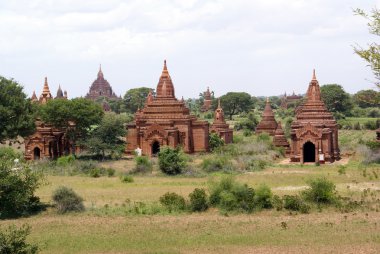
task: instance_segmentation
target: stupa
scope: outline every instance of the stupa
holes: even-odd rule
[[[265,132],[272,136],[275,134],[275,131],[277,127],[277,123],[275,119],[273,111],[270,105],[269,98],[267,98],[266,103],[266,105],[262,115],[262,119],[256,128],[256,133],[259,134]]]
[[[115,93],[112,89],[111,85],[109,83],[104,77],[104,75],[100,66],[97,76],[97,78],[92,84],[89,91],[85,97],[92,100],[96,100],[101,97],[111,99],[119,99]]]
[[[285,149],[286,154],[289,154],[290,152],[290,147],[289,143],[286,138],[283,130],[281,124],[281,122],[278,122],[273,139],[273,144],[277,147],[284,147]]]
[[[209,89],[209,87],[207,87],[207,90],[203,93],[204,97],[204,101],[202,106],[201,109],[202,112],[205,112],[210,110],[212,102],[211,93]]]
[[[291,152],[290,157],[291,161],[304,163],[305,162],[333,162],[340,159],[340,151],[338,145],[338,128],[337,123],[332,114],[328,112],[324,103],[321,99],[321,93],[314,69],[313,76],[308,89],[305,102],[301,104],[296,113],[296,117],[291,126]]]
[[[137,149],[141,149],[143,155],[151,156],[157,154],[162,146],[168,146],[173,147],[181,146],[186,153],[201,152],[208,151],[209,127],[208,122],[199,120],[193,115],[191,115],[183,100],[178,100],[175,96],[175,91],[172,80],[169,74],[165,59],[162,73],[158,83],[155,96],[150,92],[147,97],[144,108],[137,110],[133,123],[127,125],[128,130],[127,139],[126,153],[132,153]]]
[[[215,111],[213,124],[211,125],[210,132],[213,133],[217,133],[221,139],[223,139],[226,144],[234,142],[233,141],[233,130],[229,128],[229,125],[225,122],[224,113],[222,108],[220,104],[220,98],[218,101],[218,106],[216,110]]]

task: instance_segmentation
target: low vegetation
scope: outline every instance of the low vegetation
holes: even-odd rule
[[[34,254],[38,253],[40,249],[36,244],[28,243],[26,239],[30,233],[30,226],[24,225],[19,228],[18,229],[14,224],[6,228],[0,226],[0,254]]]
[[[85,210],[83,203],[83,198],[82,198],[70,188],[63,186],[59,186],[54,192],[52,196],[52,199],[57,210],[61,214],[69,212],[80,212]]]

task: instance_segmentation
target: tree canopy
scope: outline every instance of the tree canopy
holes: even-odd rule
[[[375,42],[371,42],[373,43],[367,44],[368,48],[364,49],[363,47],[358,46],[354,48],[355,53],[359,55],[363,59],[366,61],[371,68],[374,74],[376,79],[375,83],[380,89],[380,44]],[[355,14],[362,16],[368,20],[368,24],[369,32],[375,35],[380,36],[380,10],[373,8],[370,14],[360,9],[354,10]]]
[[[135,88],[128,90],[124,96],[124,102],[126,110],[131,113],[135,113],[136,112],[138,108],[142,108],[150,91],[154,90],[153,89],[145,87],[141,87],[139,88]]]
[[[7,79],[1,76],[0,77],[0,142],[1,142],[7,139],[14,139],[18,136],[26,137],[34,132],[35,128],[34,116],[33,111],[33,107],[30,100],[26,99],[27,95],[23,92],[23,88],[15,81],[11,79]]]
[[[243,112],[247,112],[252,109],[253,105],[253,101],[251,97],[252,96],[247,93],[243,92],[230,92],[220,97],[221,105],[223,109],[225,114],[228,115],[229,119],[232,120],[232,116]]]
[[[362,108],[375,107],[380,107],[380,92],[379,92],[372,90],[360,90],[362,91],[358,91],[353,97],[355,104]]]
[[[353,107],[352,101],[349,94],[345,92],[341,85],[335,84],[327,84],[322,86],[321,85],[320,91],[321,89],[321,96],[327,108],[330,112],[341,113],[346,115],[350,113],[350,112]]]

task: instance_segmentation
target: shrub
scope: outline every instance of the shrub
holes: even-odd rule
[[[376,121],[366,121],[364,124],[365,129],[369,130],[373,130],[377,129],[377,126]]]
[[[288,210],[296,211],[300,211],[302,213],[309,213],[310,209],[310,206],[305,203],[298,195],[286,195],[283,197],[284,203],[284,208]]]
[[[54,192],[52,198],[58,212],[62,214],[68,212],[79,212],[84,211],[83,199],[76,193],[70,188],[63,186],[59,186]]]
[[[189,194],[190,202],[190,208],[192,211],[196,211],[199,212],[204,211],[208,209],[207,195],[204,189],[200,189],[196,188],[193,192]]]
[[[151,161],[150,160],[147,156],[136,156],[134,159],[136,164],[133,170],[131,171],[134,173],[151,173],[152,171],[153,166]]]
[[[132,176],[130,175],[124,175],[122,176],[121,177],[121,181],[125,183],[130,183],[134,182],[134,180]]]
[[[187,165],[186,157],[185,156],[180,148],[180,147],[173,149],[169,147],[163,147],[160,151],[158,155],[159,167],[162,172],[169,175],[173,175],[180,174],[182,171]]]
[[[283,201],[278,195],[274,195],[272,199],[273,206],[277,211],[281,211],[284,207]]]
[[[186,206],[186,204],[185,199],[181,196],[175,193],[173,193],[167,192],[167,193],[160,197],[160,199],[159,199],[161,204],[166,207],[169,212],[176,211],[181,211],[185,210]]]
[[[273,195],[271,190],[267,185],[263,184],[256,189],[255,197],[255,201],[254,199],[255,205],[259,208],[263,208],[268,209],[273,207],[272,203],[272,199]]]
[[[310,188],[306,190],[302,193],[306,200],[309,201],[314,202],[319,204],[324,203],[328,204],[335,203],[337,199],[336,192],[335,188],[336,188],[335,184],[324,177],[320,177],[320,178],[313,179],[308,182]]]
[[[211,133],[209,136],[209,145],[210,151],[213,151],[224,145],[224,140],[220,138],[218,134],[216,133]]]
[[[64,167],[71,164],[75,161],[75,157],[73,155],[69,155],[67,156],[63,156],[58,158],[56,162],[56,163],[58,166],[62,166]]]
[[[227,171],[231,170],[232,166],[232,164],[228,157],[224,156],[216,156],[214,157],[206,158],[203,160],[201,165],[202,169],[206,171],[207,172],[214,172],[223,170]]]
[[[110,177],[114,176],[116,171],[114,170],[116,169],[111,168],[107,168],[106,172],[107,170],[107,176]]]
[[[353,129],[356,130],[361,130],[361,126],[359,122],[357,122],[353,125]]]
[[[13,225],[5,229],[0,228],[0,253],[5,254],[11,253],[18,254],[35,254],[39,252],[39,246],[25,242],[27,237],[30,233],[30,228],[28,225],[24,225],[19,228],[17,228]]]
[[[260,133],[257,137],[257,141],[269,142],[270,140],[271,139],[269,134],[267,133]]]
[[[35,212],[41,208],[39,198],[34,195],[34,193],[41,183],[42,177],[38,174],[27,167],[21,168],[17,170],[11,169],[10,162],[0,160],[0,218],[8,218],[26,215]]]
[[[92,177],[97,178],[101,176],[102,174],[101,175],[101,170],[98,168],[94,168],[90,170],[89,175]]]
[[[21,154],[14,151],[15,150],[9,147],[0,147],[0,161],[12,161],[12,163],[15,159],[19,159],[21,158]]]

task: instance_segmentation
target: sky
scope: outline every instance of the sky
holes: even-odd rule
[[[369,11],[375,7],[380,8],[380,0],[158,0],[80,0],[0,0],[0,75],[9,78],[13,78],[24,86],[25,92],[30,96],[35,89],[37,96],[41,93],[45,77],[47,77],[52,94],[55,95],[59,84],[67,91],[70,98],[85,96],[96,77],[101,63],[104,75],[118,95],[124,95],[128,89],[144,86],[156,88],[165,58],[174,84],[177,98],[195,98],[208,87],[219,96],[231,91],[248,93],[254,96],[269,96],[295,92],[301,94],[305,93],[315,67],[320,85],[335,83],[342,85],[347,92],[354,93],[363,89],[374,89],[374,77],[366,62],[353,53],[353,45],[364,46],[379,39],[368,32],[367,20],[353,14],[353,9],[359,8]]]

